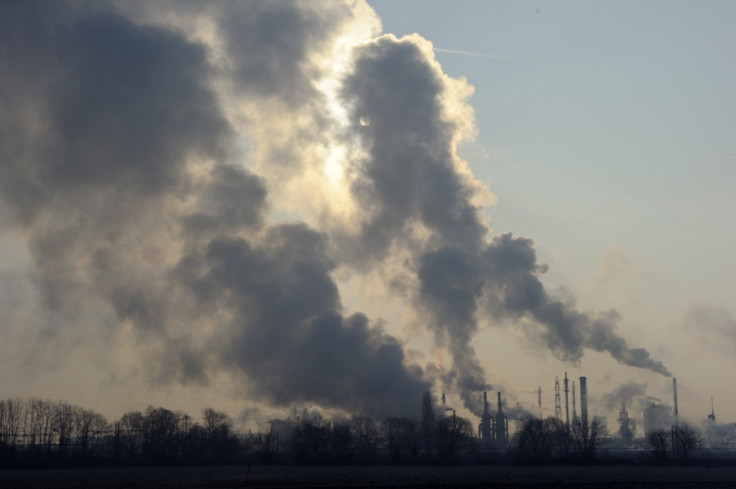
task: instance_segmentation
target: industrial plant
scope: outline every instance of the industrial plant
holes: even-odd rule
[[[473,423],[459,417],[455,409],[447,404],[453,393],[443,393],[435,400],[426,392],[422,404],[421,422],[406,418],[391,418],[366,424],[352,431],[374,439],[363,447],[373,460],[411,461],[421,459],[496,460],[500,459],[531,458],[538,461],[598,457],[609,457],[626,460],[646,456],[676,460],[701,456],[728,458],[736,458],[736,424],[717,424],[713,400],[711,400],[711,412],[700,419],[684,419],[678,414],[677,380],[672,381],[672,405],[654,401],[641,392],[627,396],[608,396],[620,403],[615,410],[611,410],[611,401],[604,403],[600,393],[589,394],[589,378],[570,379],[565,371],[564,376],[554,378],[554,408],[547,408],[543,405],[542,386],[537,387],[537,413],[517,406],[509,407],[502,391],[495,392],[495,404],[490,401],[489,391],[477,392],[482,412],[474,430]],[[296,416],[288,419],[270,420],[270,432],[274,449],[283,457],[294,456],[290,451],[304,443],[304,436],[315,436],[321,430],[337,429],[339,422],[316,421]],[[617,411],[615,421],[609,423],[607,415]],[[555,412],[550,416],[545,416],[545,412]]]

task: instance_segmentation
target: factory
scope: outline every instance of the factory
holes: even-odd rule
[[[569,431],[572,423],[578,422],[587,428],[594,419],[604,435],[603,447],[616,450],[648,450],[653,448],[653,439],[658,436],[666,438],[667,448],[676,454],[684,432],[695,438],[692,443],[699,449],[731,451],[736,450],[736,424],[717,424],[713,396],[710,400],[710,413],[699,418],[685,420],[681,418],[678,407],[677,378],[672,378],[672,406],[643,395],[643,391],[629,398],[624,398],[619,401],[615,428],[609,429],[606,416],[589,417],[588,382],[585,376],[580,377],[577,384],[565,372],[562,385],[558,376],[554,381],[554,419]],[[513,445],[509,440],[509,417],[504,413],[501,392],[498,392],[498,401],[495,415],[491,410],[487,392],[483,392],[483,411],[478,428],[478,436],[482,447],[508,448]],[[538,419],[544,418],[542,400],[542,387],[537,388]],[[594,397],[597,406],[600,398]],[[580,408],[579,417],[577,411],[578,404]],[[609,404],[607,409],[614,412]]]
[[[503,414],[502,401],[502,394],[498,391],[497,413],[495,417],[490,414],[489,405],[487,398],[487,392],[483,392],[483,413],[479,427],[479,437],[483,447],[508,448],[509,440],[508,418]]]

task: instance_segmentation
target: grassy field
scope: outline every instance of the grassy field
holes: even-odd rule
[[[375,466],[361,467],[344,466],[336,467],[258,466],[250,467],[230,466],[224,467],[156,467],[38,470],[0,470],[0,485],[3,489],[30,488],[64,489],[69,488],[205,488],[209,489],[246,487],[265,488],[323,487],[378,488],[420,488],[441,487],[500,488],[563,487],[586,488],[736,488],[736,467],[664,467],[642,466],[530,467],[508,466],[460,467]]]

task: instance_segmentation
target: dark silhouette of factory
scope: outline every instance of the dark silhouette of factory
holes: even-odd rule
[[[508,419],[503,413],[501,392],[498,392],[498,396],[497,413],[495,417],[490,414],[487,396],[487,392],[483,392],[483,413],[479,427],[479,437],[484,447],[488,447],[493,446],[497,448],[507,448],[509,441]]]

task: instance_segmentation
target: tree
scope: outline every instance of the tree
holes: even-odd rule
[[[375,421],[371,418],[367,416],[355,415],[350,420],[351,437],[355,446],[356,455],[364,461],[374,461],[377,451],[378,433]]]
[[[344,463],[350,461],[352,458],[354,445],[352,436],[351,425],[347,422],[335,422],[332,424],[331,441],[332,451],[337,462]]]
[[[123,415],[118,423],[119,433],[118,438],[119,448],[121,456],[129,460],[136,460],[140,458],[144,439],[144,415],[139,411],[131,411]]]
[[[455,411],[451,416],[440,416],[436,423],[436,436],[437,450],[440,457],[446,461],[452,462],[456,460],[458,454],[462,448],[467,446],[469,441],[474,436],[473,426],[471,422],[464,418],[456,416]]]
[[[655,458],[662,460],[666,458],[668,439],[668,432],[664,429],[656,429],[650,431],[647,436],[651,451]]]
[[[25,412],[23,400],[17,399],[9,399],[0,402],[0,448],[7,449],[15,449],[17,441],[20,435]]]
[[[156,408],[149,406],[146,410],[143,420],[143,424],[144,454],[148,461],[155,462],[173,461],[177,458],[179,445],[178,440],[181,434],[181,428],[180,423],[183,415],[164,408]]]
[[[383,421],[383,431],[390,452],[392,457],[396,462],[407,458],[410,460],[417,460],[420,442],[420,430],[417,422],[411,419],[404,417],[390,417]]]
[[[210,463],[218,463],[227,462],[232,455],[238,440],[233,433],[233,423],[229,415],[223,412],[217,411],[211,408],[204,408],[203,412],[205,443],[205,459]]]
[[[302,421],[298,427],[294,430],[294,452],[299,460],[305,462],[325,462],[331,441],[331,428],[319,420],[314,422],[308,421]]]
[[[549,417],[544,420],[530,416],[523,420],[522,424],[515,437],[518,456],[523,460],[534,462],[541,462],[557,458],[568,458],[570,454],[571,438],[567,425],[555,418]]]
[[[701,447],[703,443],[702,439],[691,424],[684,422],[673,428],[674,444],[676,448],[678,458],[685,460],[692,451]]]
[[[425,455],[427,456],[431,453],[433,445],[433,440],[436,428],[436,418],[433,403],[430,392],[425,392],[422,401],[422,419],[421,423],[422,441],[422,447]]]
[[[580,418],[576,418],[571,424],[571,430],[572,444],[577,454],[582,460],[587,461],[591,460],[607,435],[607,432],[600,417],[593,417],[589,425],[583,422]]]

